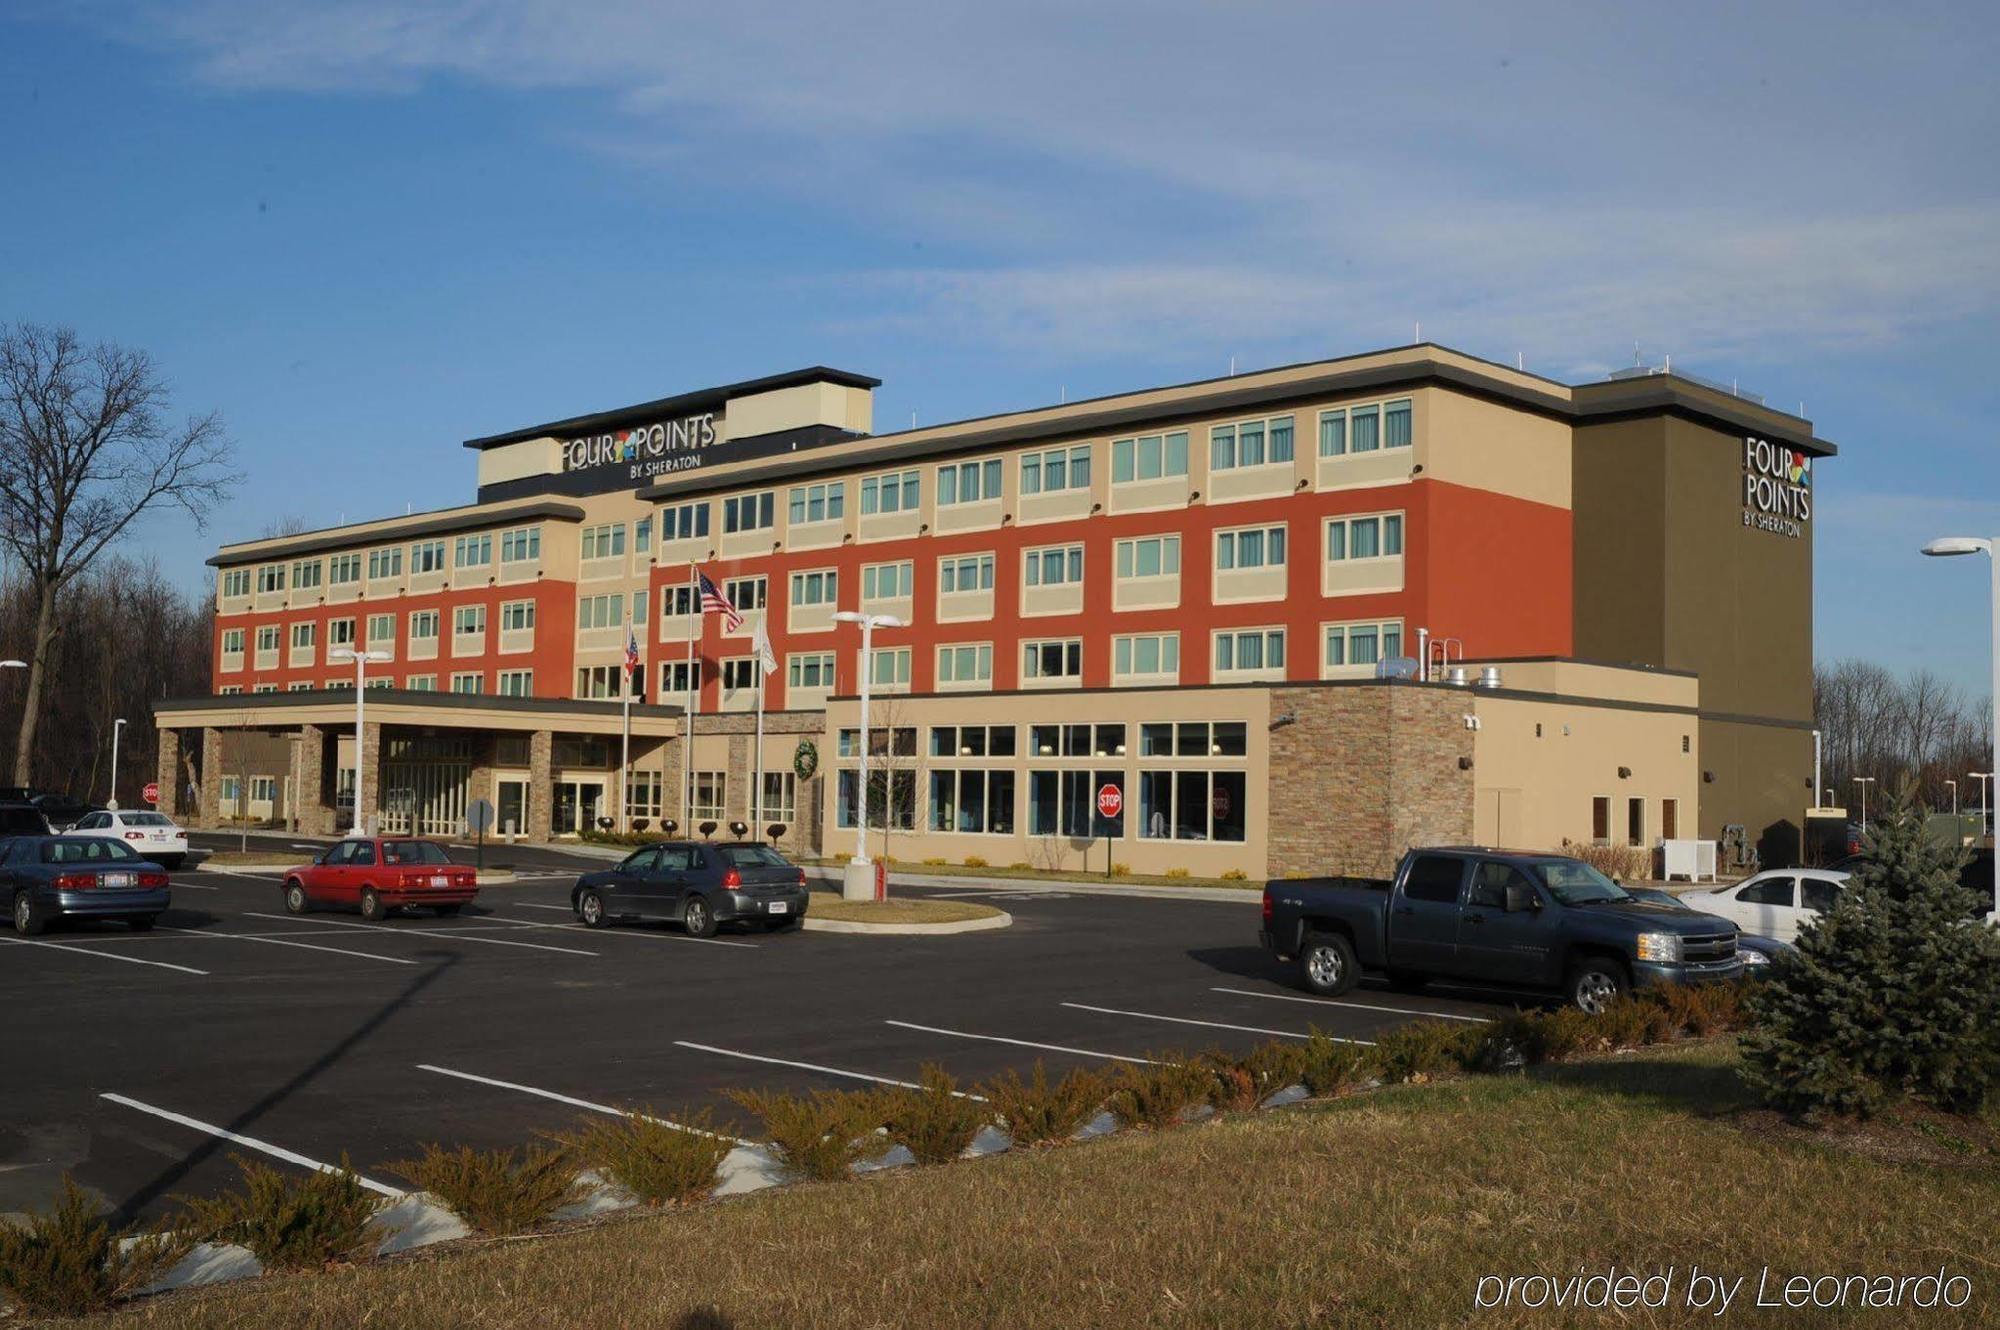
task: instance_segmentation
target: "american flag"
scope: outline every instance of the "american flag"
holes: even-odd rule
[[[698,585],[702,614],[717,613],[723,616],[725,631],[733,633],[740,629],[743,621],[739,613],[726,597],[707,576],[697,570]]]
[[[625,645],[624,662],[628,675],[638,669],[640,664],[640,655],[639,648],[632,625],[628,620],[627,629],[627,641]]]

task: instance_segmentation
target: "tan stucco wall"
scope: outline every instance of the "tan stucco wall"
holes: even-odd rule
[[[1416,421],[1417,458],[1427,478],[1508,495],[1565,509],[1572,506],[1572,427],[1569,421],[1551,418],[1445,388],[1426,388],[1417,394]]]
[[[1628,798],[1644,798],[1647,846],[1657,843],[1661,827],[1660,800],[1678,799],[1678,836],[1695,837],[1701,786],[1702,755],[1698,720],[1691,712],[1646,710],[1475,694],[1467,699],[1480,727],[1472,733],[1475,779],[1475,838],[1482,843],[1537,849],[1558,847],[1565,839],[1587,844],[1592,838],[1592,800],[1599,795],[1611,799],[1611,840],[1622,845]]]

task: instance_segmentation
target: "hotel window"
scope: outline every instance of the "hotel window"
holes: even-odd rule
[[[682,583],[662,588],[661,605],[662,620],[696,617],[699,613],[699,599],[694,588]]]
[[[943,646],[938,649],[937,680],[938,684],[990,683],[992,676],[992,644],[974,644]]]
[[[910,560],[896,563],[868,565],[862,568],[862,600],[867,601],[887,600],[911,597],[913,593],[913,564]]]
[[[610,699],[619,697],[621,687],[626,686],[627,671],[623,664],[580,667],[577,671],[576,696],[580,699]],[[643,696],[643,678],[638,671],[631,671],[629,684],[634,698]]]
[[[663,662],[660,669],[660,697],[684,697],[691,692],[699,689],[701,682],[701,661],[680,660]]]
[[[371,550],[368,557],[369,561],[368,577],[372,580],[384,580],[402,577],[403,567],[403,549],[398,546],[394,548]]]
[[[533,695],[533,671],[525,669],[501,670],[496,674],[496,690],[499,695],[515,697],[529,697]]]
[[[916,511],[920,502],[920,472],[913,470],[866,477],[861,482],[860,510],[862,515],[886,514]]]
[[[393,689],[396,685],[392,676],[370,676],[366,682],[366,688],[373,690]],[[351,681],[344,680],[341,685],[351,689],[352,685]]]
[[[315,645],[316,625],[309,622],[291,625],[291,649],[296,650],[310,650]]]
[[[1372,667],[1382,660],[1402,656],[1402,624],[1400,620],[1327,625],[1325,629],[1324,663],[1330,670],[1346,666]]]
[[[260,653],[274,652],[278,649],[280,642],[280,630],[274,625],[268,625],[257,628],[257,649]]]
[[[845,481],[791,487],[788,496],[789,521],[792,526],[841,519],[844,515]]]
[[[971,592],[994,589],[995,557],[991,554],[944,558],[940,562],[940,592],[945,593]]]
[[[250,595],[252,574],[248,568],[239,568],[226,571],[223,576],[222,595],[226,598],[238,598]]]
[[[1002,465],[999,458],[940,466],[937,477],[937,500],[940,505],[976,502],[1001,498]]]
[[[791,655],[788,659],[788,683],[791,688],[813,690],[831,690],[835,685],[835,656],[832,652]]]
[[[759,681],[758,662],[756,657],[733,657],[722,660],[722,684],[725,691],[737,691],[753,689]]]
[[[451,692],[461,694],[480,694],[484,692],[484,683],[483,674],[476,672],[454,673],[451,677]]]
[[[1610,798],[1595,795],[1592,799],[1592,842],[1597,845],[1610,845]]]
[[[360,582],[362,574],[362,564],[361,557],[357,552],[332,557],[329,561],[328,582],[332,585],[338,586]]]
[[[725,596],[739,613],[745,613],[766,608],[768,599],[768,578],[762,575],[727,580],[724,585]]]
[[[1389,402],[1331,410],[1319,414],[1319,454],[1323,457],[1368,453],[1384,448],[1409,447],[1412,442],[1412,404],[1409,398]]]
[[[295,561],[291,568],[292,586],[295,591],[311,590],[321,586],[323,566],[319,560]]]
[[[767,491],[762,493],[731,496],[723,499],[723,529],[725,534],[768,529],[774,525],[774,493]]]
[[[1282,670],[1285,665],[1285,633],[1283,629],[1271,628],[1219,632],[1215,636],[1214,668],[1217,674],[1267,670]]]
[[[1102,819],[1095,810],[1095,792],[1105,784],[1124,785],[1124,773],[1117,771],[1062,770],[1031,770],[1029,774],[1029,834],[1038,836],[1063,835],[1067,836],[1121,838],[1125,835],[1123,815],[1116,819]]]
[[[1247,779],[1243,770],[1141,770],[1138,774],[1138,833],[1141,838],[1240,842],[1245,840]]]
[[[664,787],[664,778],[660,772],[632,772],[627,779],[625,811],[630,817],[655,821],[661,817]]]
[[[1026,585],[1031,586],[1050,586],[1080,583],[1083,578],[1083,546],[1074,545],[1026,551]]]
[[[423,541],[410,545],[410,567],[412,575],[419,575],[444,572],[446,567],[446,548],[443,541]]]
[[[795,825],[797,818],[797,778],[793,771],[767,771],[763,773],[763,787],[761,803],[761,820],[768,824],[774,822]]]
[[[440,622],[439,612],[435,610],[424,610],[411,613],[409,637],[413,640],[434,640],[439,636]]]
[[[458,536],[454,543],[454,567],[459,568],[489,566],[492,562],[492,533],[485,534]]]
[[[871,656],[870,671],[870,683],[875,686],[890,686],[907,685],[910,681],[911,651],[908,647],[874,649]]]
[[[245,647],[245,632],[240,627],[223,631],[221,642],[222,653],[226,656],[231,655],[241,655]]]
[[[1264,420],[1252,420],[1210,427],[1211,470],[1223,470],[1272,464],[1288,464],[1293,461],[1293,417],[1288,415]]]
[[[1179,671],[1178,634],[1123,635],[1113,639],[1114,676],[1129,677],[1175,677]]]
[[[367,633],[367,640],[370,647],[392,643],[395,636],[395,616],[388,614],[369,615]]]
[[[335,648],[344,647],[352,648],[355,644],[357,623],[354,617],[331,619],[328,624],[329,632],[328,645]]]
[[[408,675],[405,680],[405,688],[411,691],[436,691],[437,679],[435,674]]]
[[[947,726],[931,727],[930,756],[943,758],[966,757],[1013,757],[1016,753],[1016,727],[1012,725],[980,726]]]
[[[696,771],[689,774],[690,786],[689,808],[691,821],[720,821],[725,815],[727,777],[724,771]]]
[[[1024,455],[1021,460],[1021,492],[1023,495],[1089,488],[1091,481],[1091,450],[1089,445],[1079,445],[1074,447]]]
[[[917,755],[917,731],[915,727],[870,725],[870,757],[894,756],[899,757],[913,757]],[[837,755],[842,758],[855,758],[859,751],[859,729],[845,728],[839,731],[837,738]]]
[[[1216,566],[1218,570],[1245,569],[1283,566],[1286,558],[1286,526],[1279,525],[1270,527],[1218,532]]]
[[[793,606],[834,605],[837,599],[837,572],[833,570],[814,570],[816,571],[792,573],[790,583],[790,602]]]
[[[1326,523],[1326,556],[1329,561],[1401,556],[1404,552],[1403,515],[1399,513],[1331,520]]]
[[[661,541],[667,541],[706,538],[710,531],[710,504],[705,501],[686,503],[665,507],[659,510]]]
[[[503,563],[534,561],[540,558],[541,531],[539,527],[527,527],[506,531],[501,538],[501,559]]]
[[[914,771],[892,769],[871,771],[868,785],[866,817],[869,827],[889,826],[899,830],[912,830],[915,825],[916,782]],[[856,825],[859,811],[859,774],[853,768],[838,772],[836,788],[836,822],[839,827],[851,829]]]
[[[633,525],[634,539],[634,549],[636,553],[648,553],[652,547],[653,520],[650,516],[639,520]]]
[[[1034,725],[1030,727],[1030,753],[1035,756],[1100,757],[1123,756],[1126,750],[1126,726],[1121,723],[1103,724]]]
[[[487,620],[486,607],[481,605],[470,605],[454,608],[454,634],[461,637],[479,635],[485,633]]]
[[[1116,440],[1112,444],[1112,482],[1118,484],[1187,475],[1189,434],[1182,432]]]
[[[314,686],[310,680],[304,681],[294,681],[286,685],[286,691],[291,692],[302,692],[312,690]]]
[[[580,598],[578,612],[578,626],[580,630],[589,630],[613,628],[623,624],[625,609],[623,593],[611,593]]]
[[[267,594],[283,591],[285,586],[285,569],[283,565],[265,565],[258,568],[258,593]]]
[[[1031,641],[1023,644],[1023,677],[1027,679],[1080,678],[1082,649],[1080,640],[1061,641]]]
[[[1147,722],[1140,725],[1140,756],[1149,758],[1162,757],[1202,758],[1213,757],[1244,757],[1247,752],[1247,725],[1243,722]]]
[[[1631,797],[1627,801],[1627,823],[1625,844],[1630,847],[1644,847],[1646,843],[1645,834],[1645,802],[1643,798]]]
[[[222,687],[218,691],[218,695],[230,696],[241,695],[243,691],[241,685],[227,685]]]
[[[1161,536],[1117,541],[1115,547],[1116,576],[1122,579],[1180,574],[1180,538],[1176,536]]]
[[[625,552],[625,526],[621,523],[608,523],[585,528],[581,533],[581,557],[586,560],[622,557]]]
[[[1386,448],[1406,447],[1412,444],[1412,427],[1411,402],[1407,399],[1385,404],[1383,418],[1383,443]]]
[[[535,625],[536,603],[531,600],[504,602],[500,608],[502,631],[532,630]]]
[[[928,827],[934,832],[1009,835],[1013,832],[1016,777],[1011,769],[946,769],[929,773],[930,810]]]
[[[253,694],[267,694],[276,693],[278,690],[276,683],[260,683],[254,686],[252,690]],[[351,683],[347,686],[351,687]]]

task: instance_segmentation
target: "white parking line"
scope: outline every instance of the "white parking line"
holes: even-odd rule
[[[463,930],[390,927],[366,923],[344,924],[331,920],[320,921],[336,928],[365,931],[384,937],[411,936],[453,938],[458,937],[470,942],[584,956],[597,957],[600,953],[579,949],[480,937],[464,936]],[[255,912],[245,912],[246,916],[288,922],[296,917],[274,915]]]
[[[685,1041],[675,1040],[676,1046],[740,1059],[807,1070],[834,1076],[905,1088],[922,1089],[921,1084],[800,1061],[796,1061],[749,1053]],[[970,1092],[954,1091],[953,1096],[986,1103],[985,1097]]]
[[[885,1020],[885,1024],[907,1029],[961,1038],[984,1041],[1137,1064],[1168,1065],[1152,1059],[1024,1040],[927,1026],[898,1020]]]
[[[1490,1023],[1491,1018],[1355,1002],[1338,999],[1322,999],[1300,995],[1263,992],[1214,986],[1211,991],[1226,994],[1355,1009],[1477,1023]]]
[[[251,1137],[118,1094],[106,1092],[100,1094],[100,1098],[152,1115],[261,1152],[281,1160],[322,1173],[339,1174],[341,1169]],[[407,1193],[355,1173],[355,1178],[362,1187],[393,1199],[399,1199]]]
[[[208,976],[210,972],[190,967],[161,962],[144,960],[134,957],[96,951],[86,948],[13,937],[7,940],[23,945],[36,946],[66,952],[167,969],[198,976]]]
[[[204,884],[175,879],[171,881],[170,891],[188,889],[216,891],[221,887],[211,884]]]
[[[489,917],[506,920],[523,927],[585,932],[602,937],[622,937],[756,949],[758,944],[715,938],[694,938],[683,934],[652,931],[640,932],[613,926],[600,930],[589,929],[579,924],[554,924],[528,920],[515,919],[495,913]],[[537,907],[542,908],[567,908],[563,907]]]
[[[159,926],[161,931],[198,937],[238,940],[306,949],[403,965],[414,965],[420,963],[413,960],[351,950],[252,934],[240,934]]]
[[[553,905],[531,902],[511,902],[516,906],[524,908],[531,908],[573,914],[574,910],[569,906]]]
[[[1062,1006],[1075,1009],[1195,1026],[1199,1026],[1297,1039],[1309,1039],[1310,1035],[1295,1032],[1201,1020],[1144,1012],[1109,1008],[1065,1001]],[[1338,1042],[1373,1046],[1374,1041],[1328,1036]]]
[[[473,1074],[430,1064],[416,1064],[419,1070],[528,1094],[607,1115],[638,1118],[681,1132],[729,1141],[742,1146],[752,1146],[754,1142],[731,1136],[703,1131],[652,1115],[635,1112],[518,1083]]]

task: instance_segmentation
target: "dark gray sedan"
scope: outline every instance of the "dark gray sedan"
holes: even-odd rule
[[[593,929],[621,919],[658,918],[680,923],[690,936],[709,937],[725,922],[754,923],[771,930],[798,928],[806,911],[808,898],[804,871],[770,847],[752,842],[719,843],[665,842],[636,850],[614,867],[581,875],[571,893],[577,919]]]
[[[26,937],[41,934],[55,921],[91,918],[122,920],[136,930],[149,929],[170,903],[169,878],[163,866],[141,857],[122,842],[101,837],[32,835],[0,840],[0,896],[8,900],[15,930]]]

